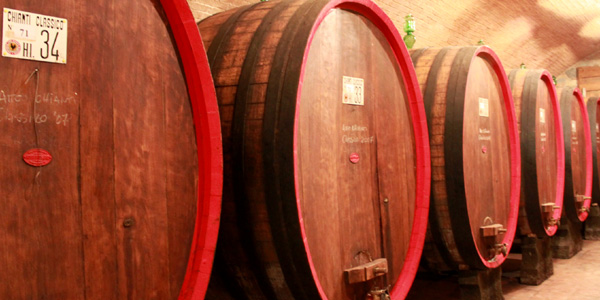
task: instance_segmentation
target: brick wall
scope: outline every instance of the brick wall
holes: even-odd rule
[[[600,5],[592,5],[586,0],[566,0],[562,2],[555,0],[436,0],[376,0],[375,2],[387,13],[401,31],[405,14],[411,13],[415,16],[417,29],[416,33],[417,41],[414,48],[468,45],[475,45],[481,38],[497,53],[506,68],[516,68],[523,62],[530,68],[544,68],[555,74],[561,74],[571,66],[595,53],[600,47],[600,30],[591,25],[600,21]],[[255,0],[188,0],[196,19],[200,20],[217,12],[240,6],[258,2]]]
[[[557,77],[557,86],[561,87],[568,86],[578,86],[577,75],[577,68],[582,67],[596,66],[600,66],[600,51],[599,51],[579,61],[565,70],[564,72]],[[587,96],[600,96],[600,95],[587,93],[586,97]]]

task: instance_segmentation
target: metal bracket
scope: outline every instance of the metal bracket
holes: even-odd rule
[[[494,257],[500,254],[504,255],[502,256],[507,256],[508,252],[506,243],[502,243],[500,244],[495,244],[490,250],[490,255]]]

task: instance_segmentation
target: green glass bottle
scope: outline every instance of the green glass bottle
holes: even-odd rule
[[[415,30],[415,21],[412,15],[408,14],[405,18],[405,21],[404,30],[406,34],[403,39],[408,49],[411,49],[415,43],[416,41],[416,37],[412,34]]]

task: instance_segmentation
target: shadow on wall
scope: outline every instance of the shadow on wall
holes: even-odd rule
[[[471,30],[468,26],[473,18],[484,20],[489,20],[491,26],[500,26],[502,31],[500,37],[509,36],[515,32],[517,28],[510,28],[510,21],[524,17],[531,26],[530,35],[522,44],[502,43],[502,41],[488,40],[484,35],[484,40],[493,47],[500,57],[510,62],[509,67],[516,67],[521,63],[514,60],[519,58],[527,65],[533,68],[545,68],[555,73],[563,72],[569,66],[580,60],[585,59],[600,48],[600,36],[596,38],[583,37],[579,34],[586,25],[600,17],[600,5],[596,4],[579,13],[577,6],[588,8],[589,4],[580,3],[573,1],[572,5],[573,9],[569,11],[562,11],[560,7],[549,9],[550,5],[542,5],[542,1],[508,1],[485,0],[475,2],[473,11],[478,12],[476,17],[471,14],[464,14],[459,18],[455,20],[453,26],[457,28]],[[550,55],[542,53],[527,53],[528,49],[534,50],[539,48],[549,50],[561,46],[566,47],[572,56]]]

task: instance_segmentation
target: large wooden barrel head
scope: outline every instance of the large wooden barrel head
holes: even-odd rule
[[[430,215],[430,230],[441,254],[450,266],[468,265],[472,268],[494,268],[502,263],[512,244],[517,222],[520,179],[520,161],[519,140],[515,115],[509,84],[498,57],[487,47],[449,47],[420,49],[412,51],[412,58],[423,93],[430,135],[432,166],[432,195]]]
[[[391,22],[373,2],[360,0],[329,1],[270,1],[240,8],[210,17],[200,22],[199,27],[207,45],[221,110],[226,162],[225,175],[224,210],[236,215],[223,222],[218,253],[231,276],[227,281],[236,281],[240,292],[247,298],[342,299],[364,298],[370,291],[391,286],[392,299],[401,299],[406,295],[416,272],[424,238],[429,190],[429,156],[424,111],[414,72],[406,50]],[[365,276],[376,269],[380,270],[375,277]]]
[[[219,222],[222,165],[219,121],[215,93],[201,40],[187,2],[183,0],[86,1],[77,3],[61,0],[48,2],[3,0],[4,13],[14,40],[29,60],[1,57],[0,90],[0,157],[3,205],[0,215],[0,299],[202,299],[208,285]],[[42,48],[34,48],[24,37],[41,39]],[[32,60],[45,57],[56,60],[52,62]],[[59,45],[63,37],[67,42],[66,49]]]
[[[521,140],[521,158],[522,165],[520,215],[518,224],[521,235],[535,234],[539,237],[551,236],[556,233],[562,210],[564,187],[565,166],[563,133],[560,106],[552,78],[549,72],[545,70],[514,69],[510,71],[508,77],[511,85]]]
[[[598,162],[598,151],[600,151],[600,117],[597,115],[600,111],[597,106],[600,106],[600,98],[596,97],[593,97],[588,99],[586,106],[588,114],[589,121],[592,141],[591,140],[592,150],[593,171],[592,192],[592,205],[600,203],[600,165]]]
[[[593,175],[590,124],[586,107],[579,89],[567,87],[557,90],[560,97],[561,112],[563,123],[563,127],[565,150],[565,178],[564,209],[568,218],[573,222],[579,223],[585,221],[588,215],[591,202],[592,180]]]

